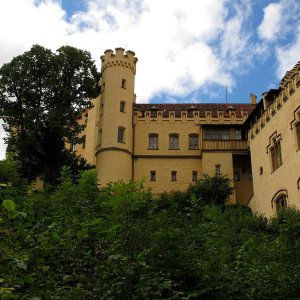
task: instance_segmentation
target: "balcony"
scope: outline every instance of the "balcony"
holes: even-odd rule
[[[202,140],[202,150],[207,151],[217,151],[236,151],[247,150],[248,146],[248,144],[247,140],[209,140],[205,139],[207,140]]]

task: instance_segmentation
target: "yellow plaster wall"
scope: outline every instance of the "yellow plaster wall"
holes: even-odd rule
[[[202,173],[201,162],[200,158],[166,158],[158,158],[153,157],[149,158],[134,158],[134,181],[141,180],[146,177],[145,184],[145,188],[151,188],[154,194],[161,193],[165,191],[179,190],[183,190],[187,188],[192,181],[192,171],[198,171],[198,177],[199,179]],[[150,181],[150,171],[156,171],[156,181]],[[177,171],[177,181],[171,181],[171,171]]]
[[[97,154],[97,161],[96,168],[99,181],[100,185],[105,185],[110,182],[115,182],[120,181],[129,182],[131,179],[132,173],[131,154],[115,149],[117,150],[112,150],[102,151]]]
[[[253,184],[251,168],[251,163],[249,155],[241,155],[237,156],[233,156],[233,170],[234,172],[238,171],[240,175],[240,180],[238,181],[234,180],[234,185],[236,196],[236,202],[240,204],[247,205],[248,205],[249,202],[253,195]]]
[[[294,118],[294,111],[300,106],[300,89],[296,88],[295,92],[290,95],[288,90],[284,91],[289,95],[285,102],[281,96],[277,99],[274,106],[268,108],[270,118],[267,122],[265,114],[254,126],[250,132],[250,147],[252,166],[254,190],[254,195],[249,204],[253,211],[265,214],[268,218],[276,213],[275,208],[271,202],[274,195],[281,189],[286,189],[288,193],[287,205],[300,208],[300,194],[296,184],[300,176],[300,151],[297,146],[295,129],[291,129],[291,123]],[[282,165],[273,172],[271,165],[270,150],[267,154],[267,148],[270,142],[269,138],[275,131],[283,137],[281,141]],[[264,170],[260,176],[260,168]],[[271,110],[275,110],[275,114],[272,114]],[[263,128],[260,124],[264,124]]]

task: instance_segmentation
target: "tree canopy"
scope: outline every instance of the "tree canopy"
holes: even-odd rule
[[[28,178],[32,178],[37,174],[43,174],[46,181],[52,181],[56,179],[62,164],[75,158],[65,147],[65,142],[80,143],[79,133],[83,130],[84,126],[78,124],[77,119],[81,114],[83,109],[91,106],[90,100],[98,95],[100,90],[98,83],[100,76],[89,52],[66,46],[61,47],[55,53],[39,45],[34,45],[30,50],[14,58],[8,63],[3,65],[0,70],[0,111],[5,123],[4,128],[8,133],[8,148],[20,162],[23,175]]]

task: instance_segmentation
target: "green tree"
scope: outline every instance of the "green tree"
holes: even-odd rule
[[[194,184],[189,187],[187,191],[187,197],[195,200],[193,201],[198,203],[192,203],[193,207],[195,205],[197,206],[206,204],[209,205],[219,205],[224,207],[230,196],[233,192],[234,188],[232,187],[230,179],[228,177],[219,175],[212,176],[204,175],[204,178],[200,180]]]
[[[77,120],[83,109],[91,106],[90,100],[98,95],[99,91],[98,83],[100,75],[97,70],[89,52],[66,46],[59,48],[56,53],[39,45],[34,45],[30,50],[14,58],[8,63],[3,65],[0,70],[0,112],[4,119],[5,124],[4,128],[8,133],[8,149],[13,152],[20,162],[23,175],[28,178],[32,178],[37,174],[44,174],[45,181],[54,182],[63,163],[71,157],[70,152],[65,149],[65,142],[80,143],[79,133],[83,130],[84,126],[78,124]]]

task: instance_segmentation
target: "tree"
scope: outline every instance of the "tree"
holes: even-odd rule
[[[85,125],[79,125],[76,120],[81,114],[83,109],[91,106],[90,100],[98,95],[100,89],[98,84],[100,75],[97,70],[89,52],[66,46],[59,48],[56,53],[39,45],[34,45],[30,50],[14,58],[8,63],[3,65],[0,70],[0,112],[4,119],[5,124],[4,128],[8,133],[8,149],[13,152],[20,162],[23,175],[28,178],[32,178],[37,174],[44,174],[44,179],[51,182],[55,180],[63,163],[70,154],[65,148],[65,142],[80,143],[81,141],[78,135],[83,129]]]
[[[193,193],[199,201],[200,204],[219,205],[224,207],[230,196],[233,192],[234,188],[231,186],[231,182],[229,178],[225,176],[217,175],[211,177],[207,175],[204,175],[204,178],[200,180],[193,185],[190,186],[187,191],[187,195],[190,199]]]

